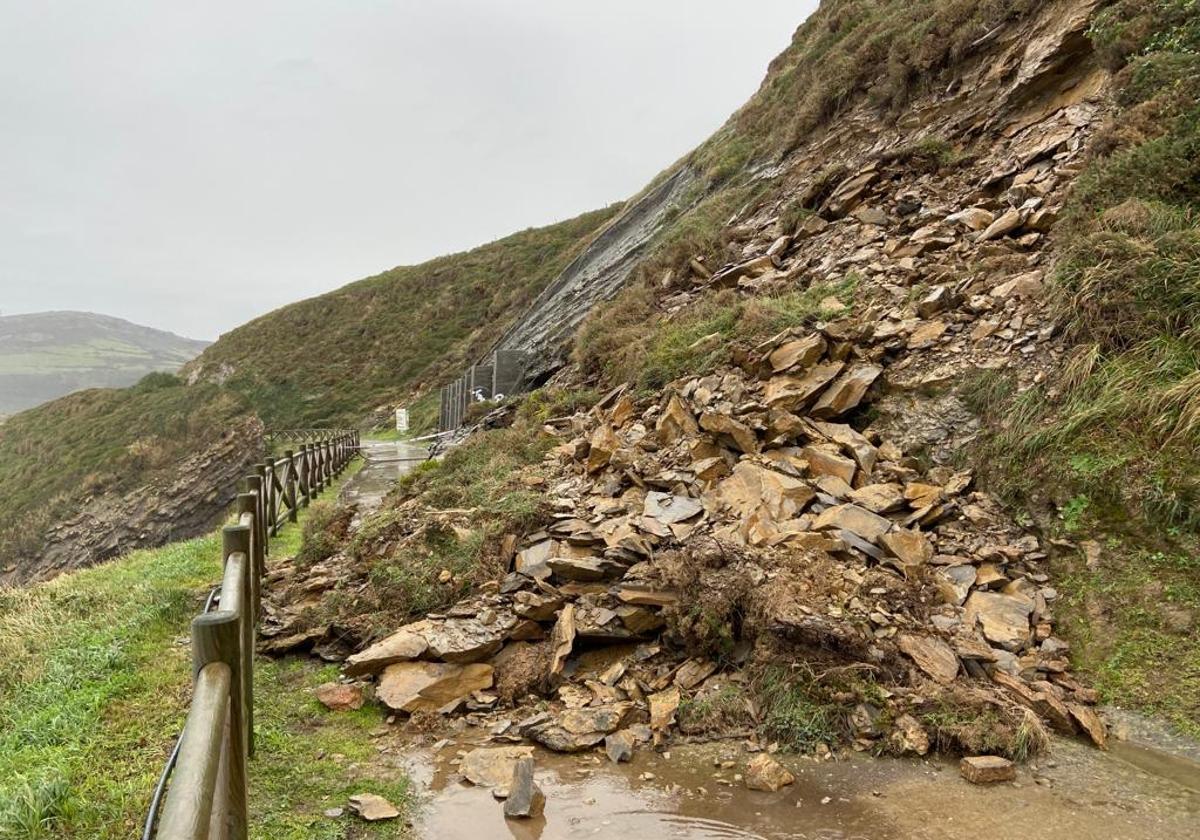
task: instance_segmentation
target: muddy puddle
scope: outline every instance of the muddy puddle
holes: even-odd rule
[[[741,741],[676,746],[663,756],[645,748],[629,764],[613,765],[601,753],[572,756],[536,751],[536,779],[548,798],[544,816],[535,820],[504,820],[501,805],[489,791],[462,781],[455,760],[486,740],[468,728],[447,743],[416,748],[412,745],[384,747],[410,773],[422,796],[412,831],[420,840],[479,840],[511,837],[520,840],[565,840],[569,838],[742,838],[758,840],[959,840],[999,840],[1050,837],[1066,840],[1170,840],[1196,837],[1200,818],[1200,793],[1077,742],[1058,741],[1051,755],[1023,768],[1015,784],[975,787],[961,779],[953,762],[876,759],[862,755],[823,762],[808,757],[778,756],[796,775],[798,783],[775,794],[747,790],[738,775],[750,756]],[[732,759],[734,767],[717,766]]]

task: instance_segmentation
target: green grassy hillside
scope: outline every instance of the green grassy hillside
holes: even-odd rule
[[[208,446],[228,429],[231,422],[249,413],[249,406],[240,395],[213,385],[187,387],[173,374],[155,373],[129,389],[96,389],[79,392],[14,416],[0,426],[0,567],[39,543],[46,526],[74,512],[83,500],[103,490],[123,491],[170,472],[178,461]]]
[[[358,425],[378,405],[399,400],[433,384],[490,344],[616,210],[614,206],[548,227],[527,230],[465,253],[442,257],[418,266],[397,268],[319,297],[293,304],[250,322],[223,337],[189,367],[192,385],[169,374],[153,374],[131,389],[82,391],[15,415],[0,426],[0,570],[42,539],[46,527],[77,509],[81,502],[100,490],[125,490],[167,473],[181,459],[207,446],[235,420],[257,414],[268,427]]]
[[[616,205],[547,227],[527,230],[467,252],[438,258],[417,266],[396,268],[321,296],[286,306],[237,328],[208,348],[188,369],[203,378],[221,377],[230,388],[246,396],[269,427],[356,424],[374,407],[432,387],[486,349],[617,209]]]

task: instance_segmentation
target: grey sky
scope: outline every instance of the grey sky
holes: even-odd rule
[[[263,312],[388,268],[475,246],[520,229],[559,220],[625,198],[707,136],[751,94],[816,0],[608,0],[586,4],[569,0],[243,0],[228,2],[0,0],[0,311],[6,314],[53,309],[89,309],[208,339]]]

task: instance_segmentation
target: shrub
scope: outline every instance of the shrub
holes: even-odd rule
[[[323,561],[334,555],[341,547],[346,537],[353,514],[353,510],[330,501],[319,500],[313,503],[309,508],[302,527],[301,547],[296,556],[297,563],[302,567],[307,567]]]

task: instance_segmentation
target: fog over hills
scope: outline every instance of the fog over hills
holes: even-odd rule
[[[0,316],[0,415],[12,414],[80,389],[96,387],[123,387],[134,383],[148,373],[155,371],[174,371],[205,348],[208,342],[186,338],[117,318],[88,312],[60,311],[18,315]]]

